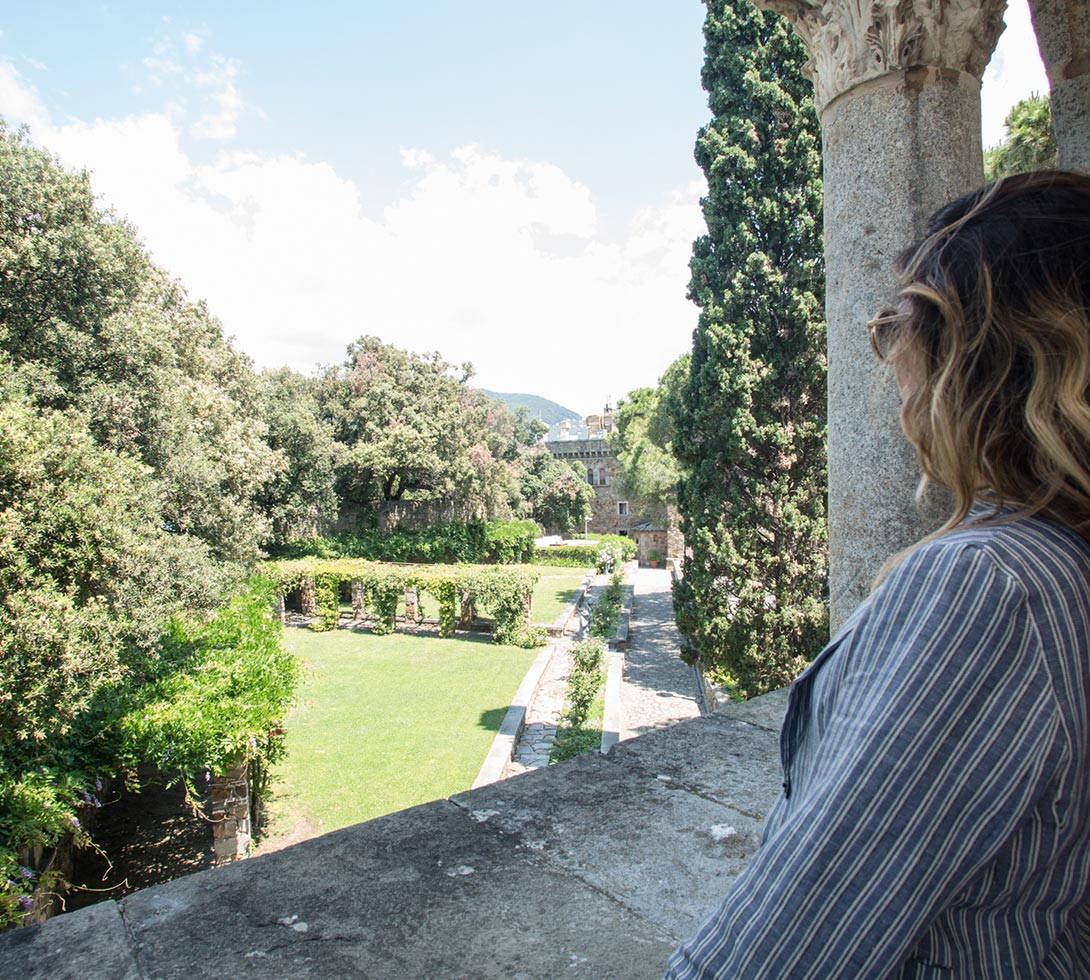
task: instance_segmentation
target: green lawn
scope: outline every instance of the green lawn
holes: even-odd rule
[[[535,588],[532,601],[531,614],[534,623],[542,625],[550,625],[572,599],[577,588],[591,568],[582,569],[562,566],[536,565],[532,566],[542,574]]]
[[[267,827],[269,839],[308,837],[470,788],[512,698],[538,651],[493,645],[487,637],[438,638],[406,634],[381,636],[341,629],[323,633],[289,627],[285,640],[308,666],[299,702],[287,718],[287,757],[274,768]]]

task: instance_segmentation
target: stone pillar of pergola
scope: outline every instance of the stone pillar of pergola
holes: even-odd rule
[[[1090,173],[1090,3],[1085,0],[1030,0],[1030,10],[1038,45],[1050,84],[1051,107],[1059,167]]]
[[[938,526],[949,505],[932,490],[918,506],[913,500],[920,475],[915,455],[902,436],[898,423],[899,397],[890,371],[877,363],[869,347],[866,321],[892,300],[897,287],[891,269],[895,257],[917,237],[931,212],[983,182],[979,93],[982,75],[1003,27],[1004,0],[757,0],[758,5],[786,15],[807,46],[822,130],[824,162],[824,228],[827,283],[829,512],[831,621],[835,630],[868,592],[875,573],[886,558]]]

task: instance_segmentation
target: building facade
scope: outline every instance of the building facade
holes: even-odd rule
[[[637,543],[637,556],[642,564],[657,558],[664,562],[669,557],[680,557],[680,537],[676,531],[676,508],[668,509],[675,517],[671,522],[676,533],[671,534],[661,521],[651,520],[636,511],[626,495],[618,477],[619,467],[607,437],[614,427],[612,409],[607,405],[602,413],[587,416],[582,425],[561,422],[547,438],[546,445],[554,458],[579,465],[583,469],[587,482],[594,488],[595,497],[592,503],[592,515],[585,529],[588,533],[615,534],[632,537]]]

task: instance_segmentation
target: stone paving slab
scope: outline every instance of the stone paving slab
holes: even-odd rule
[[[688,935],[714,906],[758,846],[765,814],[779,795],[781,782],[776,741],[768,732],[744,723],[710,716],[617,745],[608,756],[592,755],[452,798],[491,825],[540,851],[546,858],[615,897],[676,936]]]
[[[112,980],[144,980],[130,943],[129,937],[116,902],[109,901],[48,920],[43,924],[15,930],[0,937],[0,975],[6,980],[46,978],[50,980],[85,980],[89,977],[100,977]]]

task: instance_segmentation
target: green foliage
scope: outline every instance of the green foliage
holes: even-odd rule
[[[528,560],[533,551],[537,528],[531,521],[519,520],[440,524],[418,529],[401,529],[385,533],[375,530],[367,530],[330,537],[318,537],[294,541],[273,549],[276,557],[284,559],[298,559],[310,556],[322,558],[361,558],[375,561],[429,563],[498,563],[505,564]]]
[[[456,603],[459,592],[458,583],[450,580],[436,581],[431,588],[439,603],[439,636],[445,639],[454,635],[455,626]]]
[[[805,49],[781,17],[755,9],[747,0],[710,0],[705,24],[706,54],[703,78],[714,120],[699,135],[695,154],[709,181],[703,205],[708,232],[694,243],[689,294],[701,309],[688,377],[673,404],[675,423],[674,450],[682,470],[679,495],[682,529],[691,552],[674,596],[678,625],[687,640],[689,655],[732,679],[747,697],[784,685],[812,657],[826,637],[825,416],[824,302],[820,142],[810,83],[804,79]]]
[[[524,468],[519,487],[523,503],[530,517],[549,533],[567,534],[582,527],[591,514],[591,503],[594,499],[594,489],[587,483],[584,470],[577,464],[555,459],[543,445],[527,450],[523,457]]]
[[[610,638],[616,635],[619,626],[624,597],[624,587],[622,581],[614,580],[604,589],[593,608],[589,634],[593,637]]]
[[[42,764],[52,764],[71,735],[72,727],[102,686],[123,676],[132,657],[153,646],[165,620],[185,603],[208,601],[193,571],[205,567],[205,555],[198,543],[167,534],[159,527],[155,489],[146,481],[144,468],[128,456],[100,447],[77,412],[36,408],[9,366],[0,361],[0,665],[0,766],[16,771]]]
[[[404,593],[406,584],[396,572],[390,574],[380,575],[369,580],[366,589],[375,618],[371,628],[376,635],[386,635],[394,632],[396,625],[396,613],[398,603]]]
[[[593,567],[606,572],[603,561],[603,552],[608,552],[610,566],[628,561],[635,557],[638,547],[632,538],[621,535],[592,535],[596,543],[588,545],[556,545],[536,548],[534,552],[534,560],[536,564],[554,565],[570,567]]]
[[[486,543],[485,561],[501,564],[521,563],[531,560],[538,531],[534,522],[525,520],[515,521],[490,521],[485,525]]]
[[[179,615],[173,618],[157,654],[148,657],[135,678],[116,687],[111,698],[105,698],[91,729],[117,746],[115,754],[131,772],[142,762],[152,760],[189,781],[207,772],[224,772],[244,761],[275,763],[283,750],[282,720],[293,699],[301,671],[297,659],[284,648],[281,624],[271,613],[271,586],[261,581],[251,590],[235,597],[210,619]]]
[[[101,784],[75,773],[55,770],[43,767],[16,775],[0,770],[0,929],[17,924],[33,906],[32,894],[64,890],[65,884],[57,869],[30,867],[23,863],[33,848],[50,848],[69,837],[78,847],[89,842],[78,816],[82,806],[95,807],[102,805],[96,792],[101,792]]]
[[[40,408],[78,413],[99,446],[135,459],[149,469],[162,527],[206,547],[209,557],[241,564],[254,559],[268,528],[255,497],[281,463],[265,443],[256,404],[257,382],[247,362],[226,343],[219,324],[202,305],[188,302],[182,289],[152,264],[131,227],[96,208],[86,174],[69,174],[45,152],[31,146],[23,133],[10,133],[0,120],[0,351],[22,376],[28,397]],[[212,574],[207,560],[187,589],[198,592]]]
[[[621,562],[631,561],[637,554],[637,545],[635,540],[628,536],[622,535],[607,534],[597,537],[599,548],[610,548],[615,554],[619,554]]]
[[[253,615],[243,615],[233,632],[222,617],[205,618],[240,581],[268,531],[257,494],[286,462],[266,444],[257,404],[258,384],[248,362],[231,348],[214,318],[151,262],[131,227],[95,207],[86,174],[71,174],[0,121],[0,863],[0,881],[21,847],[56,844],[63,832],[81,842],[75,808],[91,803],[88,772],[108,775],[142,762],[161,762],[165,744],[176,767],[198,761],[207,766],[240,749],[243,731],[252,757],[268,755],[267,693],[294,678],[263,640]],[[6,916],[25,894],[0,886],[0,916]],[[254,657],[254,670],[231,659],[233,652]],[[123,725],[119,714],[128,704],[140,712]],[[254,600],[268,620],[267,596]]]
[[[339,620],[339,597],[338,582],[336,578],[328,575],[317,575],[314,579],[314,594],[317,616],[309,623],[309,628],[315,631],[326,631],[334,628]]]
[[[675,423],[671,406],[687,379],[690,369],[691,355],[685,354],[672,363],[660,379],[657,388],[642,388],[630,392],[627,398],[620,401],[614,415],[615,429],[609,434],[609,442],[616,455],[621,486],[637,511],[643,514],[664,513],[665,507],[676,502],[679,474],[677,461],[673,454],[674,427]]]
[[[558,762],[598,749],[601,738],[600,726],[588,726],[587,722],[599,697],[604,681],[602,645],[600,640],[586,640],[574,645],[572,652],[572,668],[568,677],[565,700],[550,758],[550,762]]]
[[[400,507],[431,501],[464,520],[502,515],[508,509],[514,489],[508,462],[517,450],[515,417],[506,407],[467,385],[473,369],[466,363],[457,368],[445,362],[437,352],[420,356],[383,343],[376,337],[364,336],[349,346],[347,362],[326,372],[321,385],[321,406],[339,445],[336,487],[345,506],[365,525],[384,527]]]
[[[258,499],[271,524],[271,545],[315,538],[337,519],[338,501],[334,488],[335,447],[330,426],[321,420],[317,397],[317,382],[285,368],[277,371],[268,371],[260,376],[259,405],[267,430],[266,440],[269,446],[283,456],[284,464],[261,490]]]
[[[1051,120],[1049,95],[1034,94],[1014,105],[1005,119],[1006,135],[1002,142],[984,151],[984,168],[986,180],[990,180],[1036,170],[1055,168],[1057,151]]]
[[[570,567],[596,567],[601,546],[596,545],[557,545],[535,548],[534,555],[534,563]]]
[[[518,566],[422,565],[394,565],[355,559],[321,559],[311,558],[266,563],[264,570],[281,593],[291,592],[306,578],[325,577],[340,584],[359,583],[367,597],[367,604],[373,615],[372,632],[387,635],[395,630],[397,604],[408,587],[429,593],[439,600],[441,633],[446,622],[453,633],[454,600],[456,596],[467,595],[488,611],[493,619],[492,636],[494,642],[528,647],[540,645],[544,638],[543,632],[529,628],[528,614],[539,572]]]

